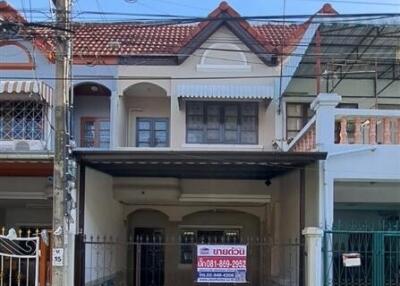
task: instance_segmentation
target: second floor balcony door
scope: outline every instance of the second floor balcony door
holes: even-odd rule
[[[143,117],[139,118],[136,118],[136,147],[169,147],[169,122],[168,118],[156,118]]]

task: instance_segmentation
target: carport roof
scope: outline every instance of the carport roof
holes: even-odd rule
[[[321,70],[323,76],[335,77],[337,82],[344,78],[351,79],[375,79],[399,80],[398,74],[399,68],[399,54],[400,16],[392,17],[387,20],[365,21],[360,20],[355,22],[341,23],[330,22],[321,24],[319,28],[320,38],[320,52],[316,51],[317,41],[316,35],[308,47],[293,77],[302,78],[315,78],[316,74],[315,65],[320,54]]]
[[[326,153],[320,152],[295,152],[253,151],[150,151],[111,151],[80,149],[76,149],[74,154],[82,166],[88,166],[100,171],[116,177],[160,177],[193,178],[244,179],[269,179],[296,169],[302,168],[312,163],[326,158]]]

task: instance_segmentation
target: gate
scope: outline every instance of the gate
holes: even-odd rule
[[[8,236],[0,235],[0,285],[12,285],[39,286],[39,249],[40,245],[38,236],[34,237],[17,237],[15,230],[10,230]]]
[[[196,281],[197,273],[197,244],[239,244],[247,246],[247,263],[246,261],[248,286],[269,286],[273,285],[288,286],[298,286],[300,277],[299,269],[302,245],[296,241],[279,244],[270,243],[263,239],[249,237],[235,241],[228,237],[221,241],[218,237],[208,236],[199,240],[168,236],[159,229],[134,229],[138,236],[125,240],[121,240],[104,236],[91,237],[80,236],[77,244],[79,248],[76,269],[80,269],[75,281],[81,285],[88,285],[92,286],[111,285],[158,286],[168,286],[183,285],[192,286],[199,285]]]
[[[395,286],[400,285],[400,231],[355,231],[333,230],[325,232],[324,243],[325,274],[324,277],[325,286]]]

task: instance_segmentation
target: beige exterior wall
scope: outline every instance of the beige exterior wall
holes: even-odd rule
[[[137,79],[119,81],[118,92],[119,96],[118,110],[119,116],[116,117],[120,122],[119,136],[120,140],[119,146],[134,146],[129,141],[133,138],[127,133],[133,131],[130,127],[128,118],[129,110],[132,106],[144,104],[143,99],[125,99],[128,88],[136,84],[145,82],[154,84],[162,88],[170,99],[170,147],[174,149],[186,149],[190,148],[201,149],[219,148],[240,149],[272,150],[272,142],[275,138],[275,106],[273,101],[266,110],[265,103],[260,102],[259,109],[259,140],[258,145],[250,146],[216,146],[212,145],[188,146],[185,142],[185,120],[185,109],[179,107],[178,99],[175,93],[178,84],[202,84],[206,85],[219,84],[257,84],[270,85],[273,91],[275,82],[273,78],[267,78],[272,75],[279,75],[279,68],[266,66],[256,55],[252,54],[244,44],[226,28],[223,27],[215,33],[181,65],[173,66],[118,66],[118,74],[120,78],[129,77],[164,77],[172,79],[144,80]],[[143,114],[157,114],[158,110],[161,114],[167,114],[164,103],[154,101],[158,104],[146,105]],[[204,50],[207,46],[217,49],[239,49],[247,52],[240,53],[225,51],[210,51],[204,56]],[[261,77],[240,79],[240,83],[237,79],[205,79],[209,77],[230,77],[228,76]],[[222,39],[229,39],[234,43],[226,47],[217,44]],[[192,78],[183,80],[175,79],[179,77]],[[147,94],[142,97],[151,98]]]
[[[322,200],[319,188],[320,184],[319,163],[318,163],[311,164],[305,168],[305,175],[304,173],[305,181],[305,227],[322,227],[320,220],[321,212],[322,208],[320,207]]]
[[[126,239],[133,237],[135,228],[162,228],[167,240],[173,243],[165,245],[165,285],[174,285],[178,282],[185,281],[189,284],[193,276],[194,266],[180,263],[180,248],[176,242],[182,230],[189,228],[197,229],[214,228],[240,228],[242,239],[249,240],[249,270],[253,285],[258,285],[258,280],[267,277],[281,282],[296,279],[299,253],[299,215],[300,211],[299,196],[300,189],[299,180],[299,171],[294,171],[282,177],[271,180],[271,185],[266,186],[263,180],[220,180],[160,178],[115,178],[87,168],[86,183],[85,230],[95,234],[123,233],[126,226]],[[128,264],[128,280],[133,278],[134,270],[133,266],[134,250],[127,245],[120,250],[126,253]],[[181,201],[185,195],[196,199],[192,201]],[[238,195],[246,197],[235,201],[230,200]]]
[[[191,264],[180,264],[180,248],[178,243],[173,243],[173,241],[178,242],[182,230],[193,229],[207,229],[207,227],[225,229],[228,227],[240,229],[242,237],[254,238],[259,236],[260,226],[260,222],[258,218],[252,215],[232,210],[218,210],[193,213],[185,217],[180,221],[172,221],[164,214],[150,209],[148,210],[139,210],[129,215],[128,222],[130,231],[134,233],[135,228],[142,227],[150,227],[162,230],[168,243],[164,247],[165,267],[164,265],[165,281],[164,285],[169,286],[181,284],[186,285],[193,283],[195,267]],[[248,278],[251,282],[251,285],[258,285],[259,274],[260,252],[257,250],[261,249],[255,245],[250,244],[248,249],[249,253],[248,269],[249,269]],[[130,283],[129,279],[133,276],[128,275],[128,283]],[[129,253],[136,255],[132,249]],[[132,261],[128,257],[128,261]]]

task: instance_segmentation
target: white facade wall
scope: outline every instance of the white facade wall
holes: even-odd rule
[[[126,222],[123,213],[123,206],[118,201],[114,200],[112,189],[112,177],[103,173],[97,171],[90,168],[86,168],[85,177],[85,196],[84,231],[87,241],[102,242],[111,240],[115,243],[118,241],[125,241],[126,237]],[[86,243],[85,270],[85,282],[100,283],[116,276],[123,275],[125,264],[126,250],[122,247],[112,246],[107,248],[107,245],[97,245]],[[108,257],[108,260],[99,259],[99,255],[102,257]]]

